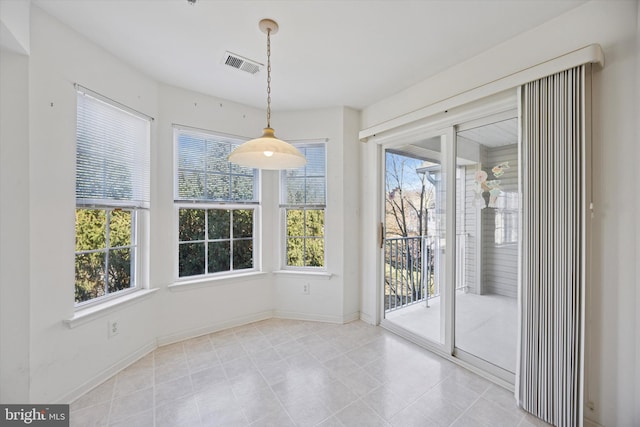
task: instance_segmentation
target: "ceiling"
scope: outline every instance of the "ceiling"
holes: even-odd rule
[[[271,18],[279,23],[280,31],[272,37],[272,106],[274,110],[291,110],[343,106],[360,109],[377,102],[582,4],[587,0],[432,0],[414,1],[392,0],[290,0],[278,1],[256,0],[198,0],[193,5],[185,0],[33,0],[32,4],[43,9],[105,49],[158,81],[264,109],[266,102],[266,69],[252,76],[221,63],[226,50],[261,63],[266,63],[266,36],[257,28],[261,18]]]
[[[457,136],[458,140],[462,140],[482,145],[486,147],[494,148],[518,143],[518,117],[514,118],[503,120],[466,130],[458,132]]]

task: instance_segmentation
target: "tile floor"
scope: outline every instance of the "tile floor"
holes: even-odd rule
[[[71,426],[181,427],[236,426],[320,426],[324,427],[425,426],[541,426],[545,424],[517,408],[511,393],[456,365],[382,329],[358,321],[343,325],[275,319],[271,319],[187,340],[159,348],[84,395],[71,404]]]

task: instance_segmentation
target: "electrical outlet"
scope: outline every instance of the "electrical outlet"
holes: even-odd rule
[[[309,295],[310,293],[310,285],[309,283],[305,283],[303,286],[302,293],[305,295]]]
[[[119,334],[119,321],[117,320],[109,320],[108,323],[108,338],[111,338]]]

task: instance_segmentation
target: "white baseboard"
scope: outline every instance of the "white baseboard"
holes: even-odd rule
[[[157,348],[156,342],[152,340],[148,343],[119,361],[90,378],[82,384],[66,394],[59,399],[55,403],[67,404],[71,403],[86,393],[110,378],[119,372],[142,358]]]
[[[334,316],[318,314],[298,312],[288,311],[276,310],[273,317],[284,319],[296,320],[311,321],[330,323],[343,324],[353,320],[357,320],[359,317],[354,317],[353,319],[349,320],[353,315],[342,317],[344,316]]]
[[[185,330],[178,333],[162,336],[157,337],[157,345],[162,346],[174,343],[219,331],[251,323],[269,319],[274,317],[274,312],[270,310],[252,314],[251,315],[243,316],[221,322],[217,322],[206,326]]]
[[[360,320],[361,316],[359,311],[343,316],[343,323],[347,323],[352,322],[358,320]]]
[[[585,417],[583,420],[583,423],[584,427],[603,427],[602,425],[595,421],[589,419]]]
[[[376,326],[375,320],[374,317],[369,315],[369,314],[362,312],[360,312],[360,320],[369,324],[372,325]]]

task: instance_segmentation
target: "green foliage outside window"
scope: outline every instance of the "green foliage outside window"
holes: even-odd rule
[[[324,210],[320,209],[286,209],[287,238],[287,248],[286,246],[287,265],[299,267],[320,267],[324,266]]]
[[[132,242],[132,223],[134,214],[132,210],[110,209],[76,209],[75,303],[80,303],[134,286],[132,275],[132,259],[135,247]]]
[[[205,209],[179,208],[179,246],[178,263],[179,277],[185,277],[236,270],[249,269],[253,268],[253,219],[254,211],[250,209]]]

